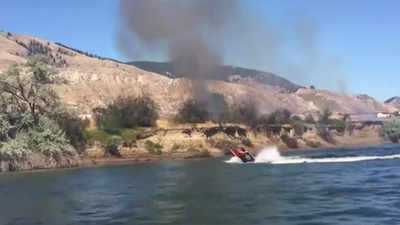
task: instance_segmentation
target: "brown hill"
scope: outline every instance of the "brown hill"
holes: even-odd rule
[[[396,96],[394,97],[393,97],[385,101],[384,103],[387,105],[395,107],[398,109],[400,109],[400,97]]]
[[[192,97],[190,81],[184,78],[175,78],[144,70],[113,60],[90,55],[70,48],[41,39],[25,35],[9,35],[0,33],[0,72],[5,72],[12,63],[24,63],[30,55],[43,54],[47,55],[49,62],[54,64],[58,69],[60,74],[66,79],[67,83],[55,87],[64,102],[79,109],[84,113],[90,113],[93,108],[102,106],[120,95],[138,95],[144,93],[149,94],[160,106],[162,116],[172,116],[184,101]],[[286,108],[296,113],[315,112],[320,111],[327,107],[336,112],[348,113],[384,111],[394,111],[396,107],[378,102],[372,98],[360,98],[360,96],[349,96],[328,91],[297,88],[291,91],[284,87],[266,82],[259,82],[258,78],[236,74],[233,69],[230,75],[225,73],[224,76],[228,79],[210,81],[208,85],[209,91],[223,94],[229,103],[236,103],[244,100],[251,99],[257,103],[261,112],[267,113],[279,108]]]

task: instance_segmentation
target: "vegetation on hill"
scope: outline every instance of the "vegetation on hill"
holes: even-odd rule
[[[42,153],[49,156],[54,156],[58,154],[69,154],[74,155],[76,151],[65,133],[55,119],[58,113],[63,107],[60,103],[58,97],[52,89],[51,85],[58,81],[55,71],[44,61],[42,56],[29,61],[24,65],[14,65],[4,74],[0,75],[0,121],[1,125],[0,136],[0,157],[24,157],[26,154],[34,152]]]
[[[110,58],[99,56],[95,54],[87,52],[77,49],[71,47],[58,42],[55,42],[55,44],[72,51],[78,53],[92,58],[96,58],[102,60],[108,60],[113,61],[119,63],[123,63],[123,62]],[[60,50],[58,51],[62,51],[64,52],[66,51]]]
[[[87,134],[89,142],[99,142],[105,146],[111,154],[114,154],[119,145],[123,144],[124,145],[131,146],[136,140],[137,131],[144,127],[152,127],[156,125],[156,122],[159,117],[159,107],[150,97],[146,96],[132,97],[134,96],[128,96],[126,97],[119,97],[104,108],[99,108],[94,110],[95,117],[98,128],[96,129],[91,129],[87,130]]]
[[[394,143],[398,143],[400,139],[400,119],[397,118],[390,121],[384,123],[381,130],[381,135]]]

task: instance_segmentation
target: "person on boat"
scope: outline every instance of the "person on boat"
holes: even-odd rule
[[[235,150],[236,154],[237,158],[238,157],[244,162],[254,161],[254,158],[245,148],[241,147],[237,150]]]

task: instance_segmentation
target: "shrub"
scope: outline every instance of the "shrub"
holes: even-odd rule
[[[174,144],[171,148],[171,152],[177,152],[181,147],[179,144],[175,143]]]
[[[323,112],[321,114],[320,112],[319,119],[319,123],[324,124],[329,124],[331,115],[332,115],[332,113],[329,108],[325,108]]]
[[[136,97],[129,96],[127,97],[118,97],[115,101],[108,105],[105,109],[99,110],[95,112],[97,121],[101,128],[105,130],[110,133],[114,133],[120,128],[134,128],[140,126],[148,127],[151,126],[155,126],[156,121],[159,117],[157,104],[150,98],[146,96]]]
[[[191,147],[187,149],[187,152],[193,153],[197,153],[202,151],[195,147]]]
[[[335,128],[337,132],[344,133],[346,128],[346,122],[343,120],[335,119],[331,119],[329,122],[330,125]]]
[[[31,128],[21,130],[17,133],[16,138],[5,143],[2,147],[0,151],[2,155],[15,156],[22,157],[24,154],[32,152],[39,152],[49,156],[53,156],[60,153],[72,155],[76,153],[75,149],[70,145],[68,140],[65,136],[64,132],[60,129],[56,122],[44,116],[39,117],[38,125]]]
[[[85,130],[88,124],[84,121],[83,121],[77,116],[76,112],[63,108],[59,108],[56,112],[52,113],[51,118],[55,120],[59,126],[65,133],[66,136],[70,142],[72,146],[77,149],[82,151],[85,147],[87,143],[87,138],[88,140],[87,134]]]
[[[307,115],[304,121],[307,123],[311,124],[315,124],[315,121],[312,115],[308,114],[310,115]]]
[[[131,143],[134,143],[136,140],[136,131],[132,129],[124,129],[122,130],[120,135],[125,145],[126,144],[127,146],[131,146]]]
[[[99,142],[103,144],[106,144],[109,136],[111,136],[108,133],[103,130],[97,129],[88,129],[90,130],[86,130],[86,135],[89,141],[95,141]]]
[[[331,134],[326,126],[327,125],[319,124],[316,127],[318,136],[319,136],[324,140],[329,143],[333,144],[337,143],[336,142],[332,136],[331,135]]]
[[[289,124],[291,120],[290,121],[291,116],[291,112],[289,110],[285,109],[279,109],[281,110],[277,110],[271,113],[267,119],[267,124]]]
[[[29,147],[34,150],[36,150],[47,155],[51,155],[57,153],[73,154],[76,152],[74,148],[70,144],[63,131],[56,122],[46,117],[42,116],[39,119],[39,125],[29,130],[26,134],[28,138]]]
[[[242,123],[254,128],[255,127],[257,126],[258,122],[258,110],[255,103],[252,101],[246,101],[248,102],[243,102],[240,104],[233,106],[230,115],[229,121],[231,122],[238,123]]]
[[[7,141],[9,137],[9,132],[11,128],[11,126],[6,115],[2,114],[0,114],[0,141]]]
[[[384,123],[381,129],[381,135],[394,143],[398,143],[400,139],[400,119],[394,119],[392,120]]]
[[[298,148],[298,144],[296,139],[294,138],[292,138],[285,134],[284,133],[281,137],[282,141],[290,148]]]
[[[29,146],[29,141],[26,135],[24,134],[20,134],[16,136],[16,138],[4,143],[1,147],[0,150],[0,157],[3,159],[17,158],[20,159],[24,157],[27,154],[32,152],[32,150]]]
[[[293,124],[293,128],[295,132],[295,133],[297,136],[302,137],[305,132],[307,128],[306,127],[303,123],[304,122],[296,122]]]
[[[147,140],[145,143],[145,147],[151,155],[152,154],[157,155],[161,155],[162,153],[163,146],[161,144],[152,142],[153,141]]]
[[[202,123],[210,119],[210,115],[206,108],[206,104],[203,102],[195,100],[187,100],[183,105],[178,111],[177,115],[175,116],[175,120],[182,123]]]
[[[120,136],[114,135],[109,135],[107,138],[106,145],[105,147],[106,151],[112,155],[117,156],[119,156],[118,157],[122,155],[120,155],[118,147],[120,146],[122,142],[122,138]]]

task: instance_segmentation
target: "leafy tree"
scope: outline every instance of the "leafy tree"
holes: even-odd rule
[[[189,100],[185,102],[184,102],[183,106],[179,109],[177,114],[175,118],[178,122],[187,123],[201,123],[206,121],[210,119],[210,115],[206,108],[206,104],[204,102],[193,100]]]
[[[41,115],[36,125],[32,127],[27,127],[22,129],[17,133],[16,138],[4,143],[0,150],[0,156],[16,156],[21,157],[25,154],[32,152],[39,152],[49,156],[54,156],[58,154],[67,154],[72,155],[76,153],[75,149],[71,146],[63,131],[59,127],[56,122],[46,117]],[[34,124],[33,118],[28,116],[26,118],[26,122],[30,117],[31,122],[27,122],[27,124]]]
[[[86,146],[87,142],[87,136],[85,128],[89,125],[85,122],[87,121],[82,121],[78,116],[77,112],[71,110],[64,107],[58,107],[55,111],[49,114],[49,118],[55,121],[58,125],[65,133],[66,137],[70,140],[70,144],[79,150],[83,150]]]
[[[330,118],[332,114],[332,113],[329,108],[325,108],[322,113],[321,115],[320,113],[319,119],[319,123],[324,124],[329,124],[330,122]]]
[[[54,82],[55,77],[55,72],[41,61],[33,60],[26,63],[27,69],[21,67],[17,65],[12,66],[6,73],[0,76],[0,93],[2,93],[3,110],[10,112],[9,110],[14,111],[21,114],[28,111],[32,116],[36,124],[38,123],[39,115],[53,111],[59,104],[58,97],[51,87],[49,85]],[[4,109],[4,103],[10,104],[13,106]]]
[[[386,138],[390,140],[394,143],[395,143],[399,142],[400,138],[400,119],[396,118],[398,119],[394,119],[388,122],[385,122],[381,129],[381,135]]]
[[[268,124],[288,124],[292,121],[290,120],[291,116],[291,112],[289,110],[285,109],[279,109],[281,110],[277,110],[271,113],[268,118],[267,121]]]
[[[2,114],[0,114],[0,141],[7,141],[9,138],[9,132],[11,128],[11,126],[6,115]]]
[[[306,123],[313,124],[315,123],[315,121],[312,115],[310,115],[310,114],[306,116],[305,121]]]
[[[247,125],[251,127],[256,127],[258,123],[258,119],[259,115],[255,102],[251,101],[246,101],[234,106],[233,106],[231,111],[230,120],[232,122],[242,123]]]
[[[95,111],[97,121],[101,128],[108,132],[113,133],[117,132],[121,128],[134,128],[140,126],[144,127],[148,127],[155,126],[156,121],[159,117],[159,108],[157,104],[148,96],[144,96],[136,97],[129,96],[127,97],[119,97],[104,109],[99,109]]]

